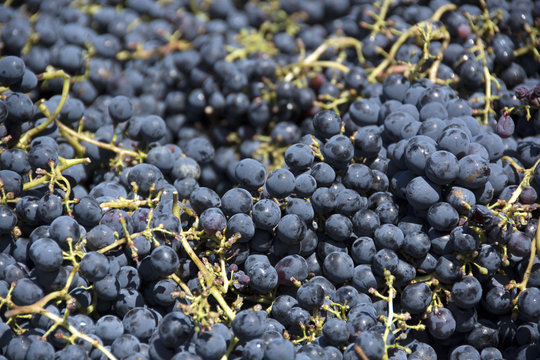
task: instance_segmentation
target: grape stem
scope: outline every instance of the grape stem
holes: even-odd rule
[[[225,354],[225,355],[222,356],[221,360],[227,360],[230,355],[234,349],[239,340],[237,337],[233,337],[230,342]]]
[[[381,32],[382,28],[386,25],[386,17],[391,4],[392,4],[393,0],[383,0],[380,9],[379,14],[372,14],[372,17],[376,20],[375,24],[374,24],[370,26],[372,30],[371,35],[374,35]],[[366,28],[369,24],[365,24]]]
[[[491,107],[492,97],[492,93],[491,82],[493,78],[488,68],[487,63],[485,45],[480,33],[477,27],[473,22],[472,16],[467,13],[470,26],[477,36],[476,45],[482,64],[483,73],[485,86],[484,110],[482,111],[483,117],[483,124],[487,125],[489,117],[490,112],[493,111]]]
[[[222,293],[220,292],[215,283],[216,280],[215,275],[208,271],[207,267],[205,265],[197,255],[192,248],[186,238],[186,237],[180,234],[173,234],[181,243],[184,249],[188,254],[199,270],[202,274],[207,287],[208,287],[208,293],[213,296],[223,310],[229,320],[231,321],[234,319],[235,315],[234,311],[231,309],[223,297]]]
[[[147,155],[126,149],[120,148],[112,144],[106,143],[96,140],[87,137],[79,133],[58,121],[56,123],[57,127],[69,135],[96,146],[116,153],[122,157],[124,156],[128,156],[134,159],[146,158]]]
[[[63,78],[63,86],[60,100],[54,112],[50,114],[49,110],[42,101],[38,106],[39,110],[48,118],[43,123],[29,130],[22,135],[16,146],[18,148],[25,149],[33,137],[45,129],[57,118],[64,106],[68,96],[70,88],[70,82],[71,78],[62,70],[50,71],[37,75],[38,80],[46,80],[58,78]]]
[[[531,246],[529,260],[528,264],[521,282],[514,286],[520,290],[518,294],[513,300],[511,304],[516,305],[521,294],[527,288],[527,284],[531,274],[537,252],[540,252],[540,231],[538,227],[536,232],[535,237],[531,242]],[[539,220],[540,222],[540,217]]]
[[[53,174],[46,173],[45,175],[23,184],[23,190],[28,190],[40,185],[44,184],[52,179],[52,176],[55,176],[65,170],[75,165],[80,164],[88,164],[91,162],[89,158],[70,159],[66,159],[59,157],[58,159],[60,164],[55,167]]]
[[[383,360],[388,360],[388,352],[386,346],[391,330],[394,321],[394,317],[393,300],[396,296],[396,292],[393,286],[393,281],[394,277],[387,271],[385,271],[385,275],[387,279],[388,293],[387,300],[388,298],[388,315],[385,320],[385,331],[383,337],[383,341],[385,345],[385,353],[383,356]]]
[[[438,21],[442,16],[445,12],[453,10],[457,8],[455,4],[448,4],[439,8],[432,16],[429,20],[422,21],[418,23],[414,26],[411,26],[406,32],[402,33],[396,41],[392,46],[388,54],[382,62],[375,68],[372,71],[368,78],[369,82],[375,82],[378,76],[382,74],[385,69],[387,69],[395,58],[400,47],[405,44],[406,41],[417,32],[419,27],[424,27],[430,23]]]
[[[360,356],[362,360],[369,360],[367,356],[365,354],[363,350],[360,345],[356,344],[354,345],[354,349],[359,356]]]
[[[297,62],[286,66],[281,70],[286,74],[284,80],[287,81],[292,81],[296,75],[298,75],[303,68],[310,67],[328,67],[337,69],[346,73],[350,70],[345,65],[332,61],[320,61],[318,60],[322,54],[330,48],[339,49],[349,47],[356,47],[358,56],[362,53],[358,51],[361,47],[361,42],[354,38],[350,37],[342,37],[344,38],[332,39],[326,41],[313,51],[310,55],[303,59],[299,59],[299,61]]]
[[[73,335],[68,339],[72,341],[71,337],[79,338],[86,341],[99,350],[110,360],[118,360],[109,350],[99,343],[99,341],[81,332],[73,326],[68,323],[65,319],[40,307],[32,309],[31,313],[37,313],[46,317],[52,320],[57,324],[63,327]]]

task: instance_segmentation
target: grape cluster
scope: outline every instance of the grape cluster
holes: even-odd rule
[[[540,234],[538,230],[540,178],[540,7],[531,0],[497,1],[310,0],[306,1],[153,0],[12,0],[0,7],[0,359],[239,360],[537,359],[540,355]]]

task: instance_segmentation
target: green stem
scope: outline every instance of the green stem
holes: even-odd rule
[[[58,159],[60,163],[55,169],[55,171],[59,171],[60,173],[70,167],[79,164],[87,164],[91,162],[89,158],[67,159],[60,157]],[[51,175],[55,175],[47,173],[45,175],[28,182],[23,185],[23,190],[27,190],[46,183],[51,180]]]
[[[136,152],[131,150],[125,149],[120,148],[112,144],[106,143],[89,138],[81,134],[58,121],[56,123],[59,129],[63,131],[69,135],[81,140],[99,147],[116,153],[122,157],[127,156],[131,157],[133,159],[144,159],[146,156],[146,154]]]
[[[418,23],[414,26],[411,26],[406,32],[402,33],[395,43],[391,47],[387,57],[375,68],[371,72],[368,78],[369,82],[375,82],[378,76],[382,74],[385,69],[391,64],[401,46],[405,44],[406,41],[418,31],[417,28],[426,26],[432,22],[438,21],[445,12],[457,9],[455,4],[448,4],[441,7],[434,13],[430,19]]]
[[[48,72],[38,75],[38,80],[45,80],[59,78],[63,78],[63,85],[61,97],[58,105],[52,115],[44,104],[40,104],[38,108],[41,110],[48,119],[38,126],[29,130],[21,136],[16,146],[18,148],[25,149],[34,136],[38,134],[45,129],[57,118],[66,102],[70,88],[70,76],[60,69],[59,71]]]
[[[208,291],[216,300],[223,310],[228,318],[232,321],[234,319],[235,315],[234,311],[231,309],[216,286],[215,281],[216,280],[214,274],[210,273],[203,262],[199,258],[190,245],[184,235],[175,234],[175,236],[181,243],[184,249],[195,264],[203,276],[207,287],[209,288]]]

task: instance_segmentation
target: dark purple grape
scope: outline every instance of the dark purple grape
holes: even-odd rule
[[[266,171],[262,164],[256,160],[250,159],[243,159],[236,165],[235,170],[235,175],[241,184],[248,189],[252,190],[256,190],[264,184],[266,176]]]
[[[179,264],[179,259],[174,249],[169,246],[163,245],[155,248],[152,252],[150,256],[150,260],[153,268],[159,276],[166,276],[170,275],[175,272],[178,268]]]
[[[259,337],[263,334],[264,330],[264,326],[266,319],[266,313],[259,311],[248,310],[244,310],[237,313],[231,325],[233,331],[236,336],[243,341],[247,341],[255,339]]]
[[[213,331],[209,331],[204,333],[199,333],[195,341],[195,350],[197,354],[204,360],[218,360],[225,354],[227,347],[225,340],[222,335]]]
[[[496,130],[497,133],[500,137],[505,138],[511,137],[513,134],[515,129],[515,125],[513,119],[508,115],[503,114],[499,119],[497,123]]]
[[[330,280],[335,283],[339,284],[349,280],[353,278],[354,272],[354,265],[353,261],[351,257],[345,253],[341,252],[333,252],[325,257],[323,265],[324,271],[325,276]]]
[[[308,275],[307,270],[307,264],[304,258],[298,255],[289,255],[280,260],[275,266],[275,268],[278,274],[279,283],[285,285],[289,286],[293,285],[290,278],[294,278],[295,280],[302,281],[306,279]]]
[[[479,353],[473,346],[469,345],[460,345],[451,352],[450,355],[449,359],[452,360],[457,360],[465,358],[473,360],[480,360],[481,358]]]
[[[456,322],[450,310],[446,308],[438,308],[433,310],[429,315],[426,321],[427,328],[432,336],[438,340],[442,340],[450,338],[454,332],[456,328]]]
[[[142,341],[148,340],[154,331],[156,327],[156,319],[153,313],[149,309],[141,307],[135,307],[128,311],[124,316],[122,320],[122,323],[125,330],[125,333],[133,335]]]
[[[439,201],[441,196],[441,192],[439,186],[430,182],[426,178],[422,177],[416,177],[409,182],[406,187],[406,193],[407,199],[412,206],[421,210],[428,209],[432,205]]]
[[[479,281],[475,277],[471,276],[464,276],[461,280],[455,283],[452,288],[452,300],[461,308],[470,308],[474,306],[481,301],[482,293],[482,287]]]
[[[431,290],[427,284],[423,283],[414,283],[406,286],[403,291],[401,301],[403,308],[407,311],[412,314],[420,314],[425,311],[431,302],[432,298],[432,294]]]

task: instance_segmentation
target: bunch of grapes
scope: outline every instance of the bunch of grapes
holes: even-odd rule
[[[540,178],[540,6],[531,0],[465,2],[381,0],[236,1],[228,0],[9,0],[0,7],[0,359],[237,360],[304,360],[535,359],[540,357],[540,234],[538,230]]]

